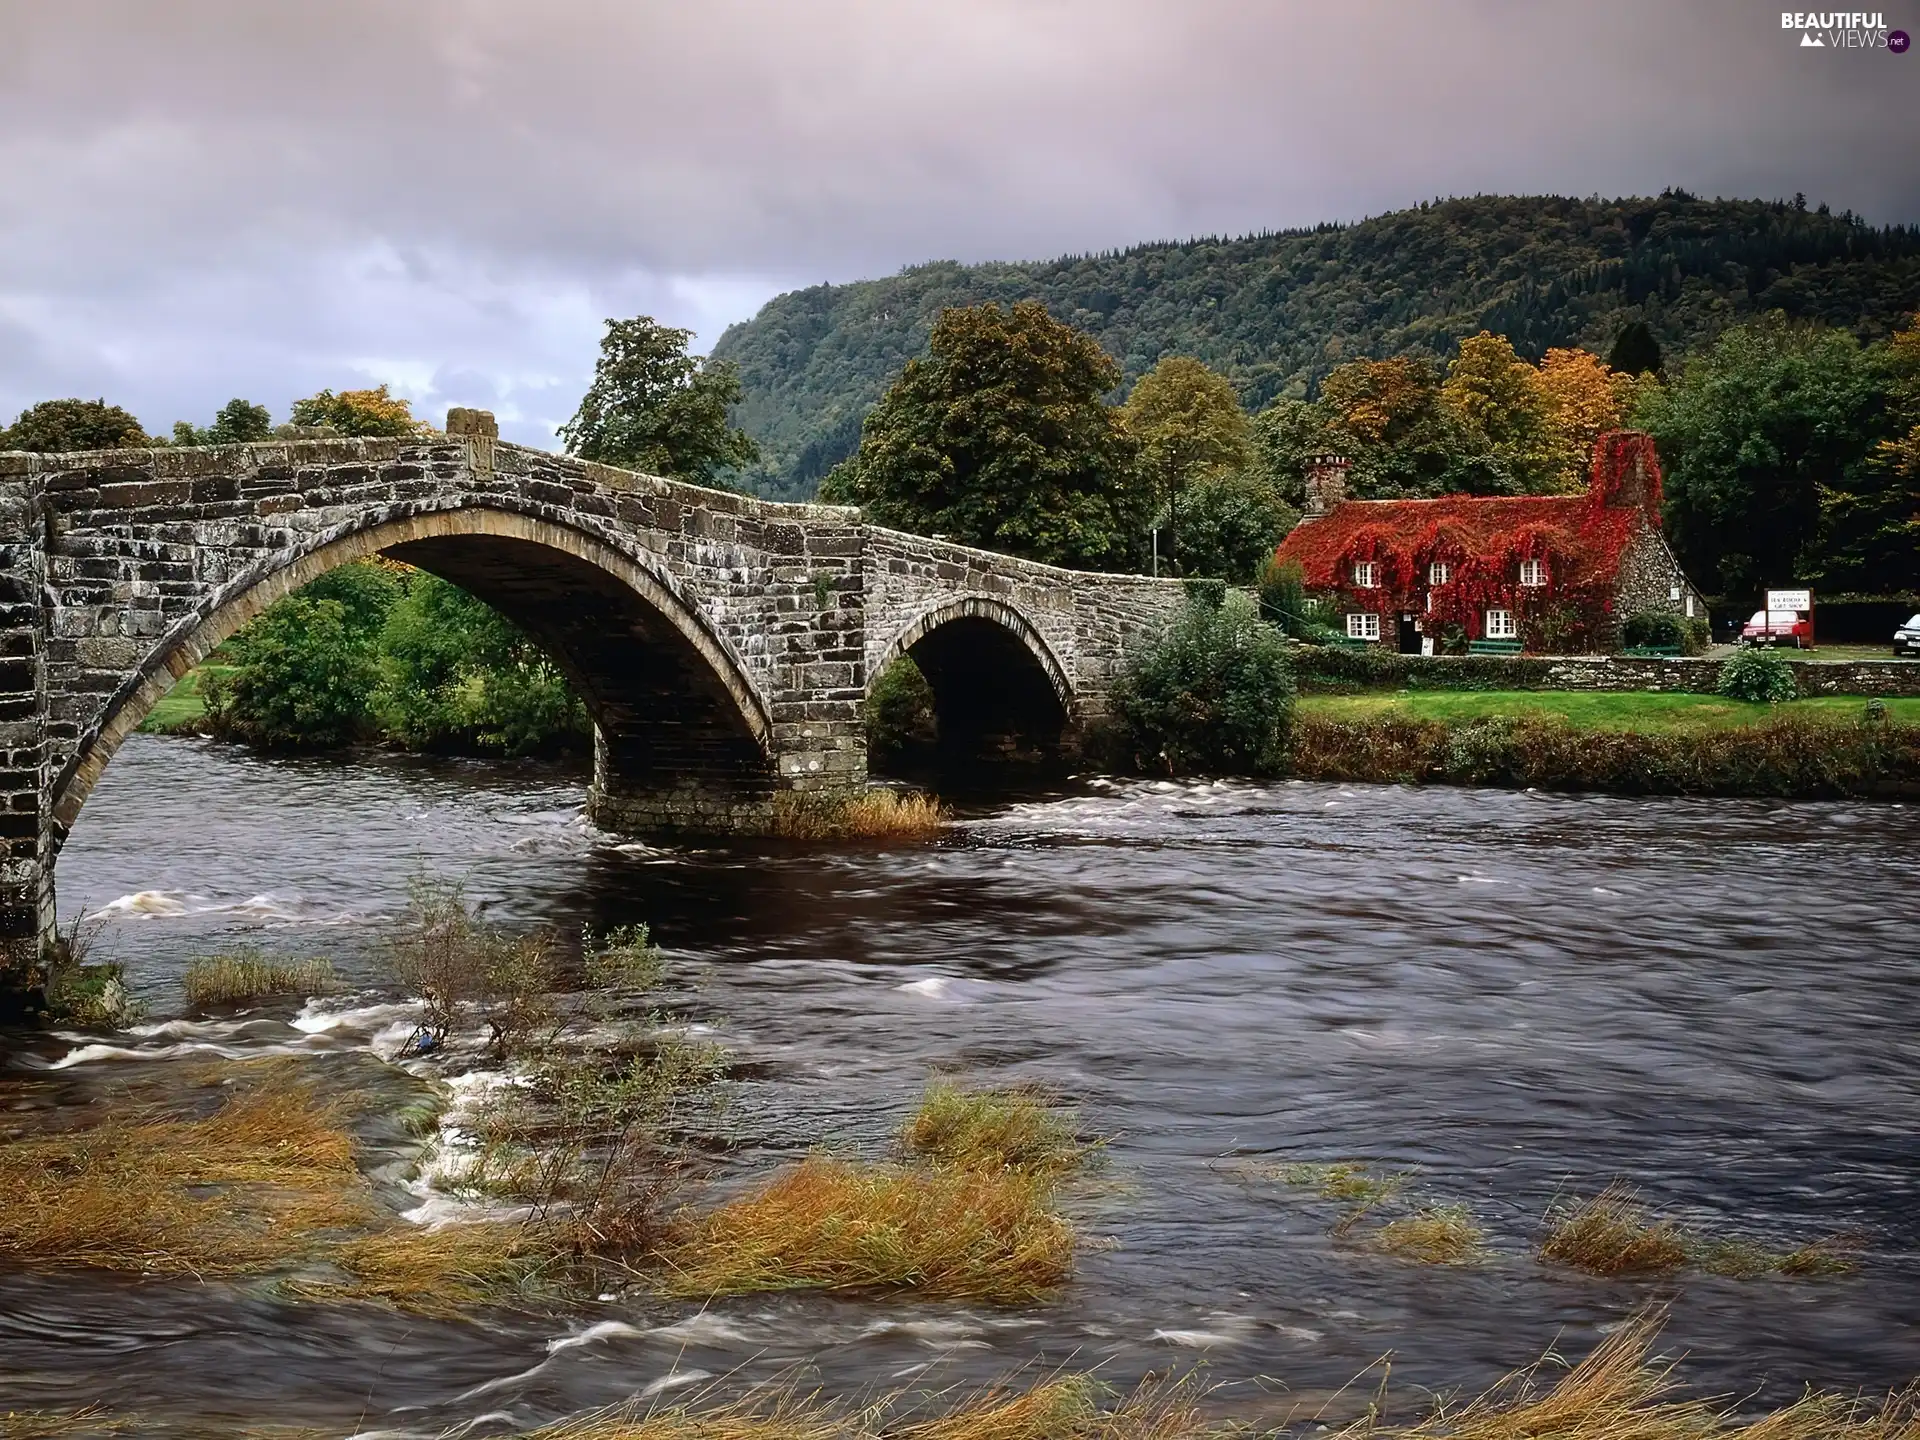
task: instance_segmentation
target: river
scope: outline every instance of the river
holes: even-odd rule
[[[1671,1303],[1665,1342],[1697,1387],[1787,1400],[1807,1384],[1883,1391],[1920,1373],[1920,843],[1912,808],[1329,786],[1104,782],[971,814],[934,848],[666,848],[622,842],[584,824],[580,779],[554,770],[425,759],[271,760],[201,742],[133,736],[98,786],[59,863],[62,913],[104,912],[96,955],[121,960],[154,1018],[130,1039],[47,1034],[10,1059],[0,1089],[10,1108],[97,1102],[164,1078],[180,1060],[279,1051],[361,1066],[384,1025],[376,947],[413,874],[457,875],[495,920],[573,930],[645,921],[674,957],[705,975],[697,1004],[745,1070],[729,1112],[724,1171],[754,1172],[824,1143],[883,1155],[933,1070],[985,1083],[1038,1079],[1066,1095],[1106,1145],[1103,1169],[1074,1204],[1089,1247],[1059,1299],[1027,1310],[782,1295],[699,1306],[632,1295],[569,1313],[434,1322],[363,1307],[288,1303],[263,1288],[0,1271],[0,1411],[104,1402],[184,1435],[271,1421],[337,1433],[488,1434],[716,1375],[741,1385],[802,1365],[827,1390],[846,1394],[931,1376],[972,1384],[1036,1365],[1096,1366],[1115,1384],[1194,1361],[1246,1415],[1273,1416],[1346,1383],[1390,1351],[1395,1391],[1485,1385],[1554,1344],[1575,1356],[1649,1299]],[[1621,1179],[1685,1222],[1786,1244],[1843,1230],[1863,1239],[1857,1274],[1815,1279],[1604,1281],[1541,1265],[1530,1251],[1549,1203]],[[1246,1172],[1247,1162],[1355,1160],[1414,1170],[1420,1191],[1472,1206],[1494,1251],[1480,1266],[1422,1267],[1330,1238],[1329,1206]],[[355,992],[216,1022],[169,1023],[186,959],[237,943],[332,959]]]

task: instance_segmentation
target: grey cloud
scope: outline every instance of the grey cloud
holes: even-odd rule
[[[1030,257],[1157,238],[1355,218],[1438,194],[1484,191],[1647,192],[1675,183],[1706,193],[1807,194],[1882,220],[1920,218],[1920,169],[1911,161],[1920,57],[1802,53],[1779,29],[1778,10],[1751,3],[1229,3],[1225,0],[969,0],[963,4],[709,0],[697,5],[579,0],[259,5],[252,0],[47,4],[0,1],[0,314],[155,425],[245,392],[281,408],[294,393],[386,374],[434,406],[482,395],[517,416],[508,432],[541,440],[579,393],[603,315],[646,309],[712,336],[784,285],[886,272],[923,258]],[[0,361],[0,410],[79,379],[14,355]]]

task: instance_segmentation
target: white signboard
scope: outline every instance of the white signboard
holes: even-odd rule
[[[1767,590],[1766,595],[1766,607],[1768,611],[1798,612],[1809,611],[1812,607],[1811,591],[1807,589],[1794,589],[1790,590]]]

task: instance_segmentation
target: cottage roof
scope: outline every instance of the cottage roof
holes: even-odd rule
[[[1323,517],[1303,521],[1278,545],[1277,558],[1299,562],[1308,588],[1332,589],[1347,581],[1347,567],[1356,559],[1378,559],[1407,574],[1434,561],[1491,560],[1525,556],[1551,557],[1564,583],[1611,588],[1638,524],[1659,525],[1659,473],[1650,437],[1634,432],[1611,432],[1596,442],[1588,490],[1572,495],[1495,497],[1457,495],[1425,500],[1343,501]]]

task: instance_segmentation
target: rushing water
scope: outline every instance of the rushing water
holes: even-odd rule
[[[1109,1137],[1104,1170],[1074,1203],[1089,1248],[1060,1298],[1028,1310],[789,1296],[695,1306],[630,1295],[563,1315],[448,1322],[282,1301],[264,1288],[0,1272],[0,1407],[63,1408],[94,1400],[182,1427],[268,1421],[429,1434],[469,1421],[480,1435],[717,1376],[739,1385],[803,1366],[831,1391],[1001,1378],[1029,1364],[1096,1366],[1116,1383],[1199,1359],[1238,1414],[1278,1418],[1340,1386],[1391,1350],[1395,1389],[1484,1385],[1556,1342],[1572,1355],[1652,1297],[1672,1302],[1666,1341],[1702,1388],[1789,1398],[1805,1383],[1884,1390],[1920,1373],[1920,845],[1910,807],[1602,798],[1303,784],[1106,784],[973,817],[939,847],[881,850],[663,849],[619,842],[584,825],[578,780],[552,771],[412,760],[268,761],[203,744],[133,737],[102,781],[60,862],[62,909],[106,912],[99,952],[122,961],[157,1018],[130,1042],[43,1036],[0,1077],[13,1107],[80,1104],[159,1083],[179,1058],[287,1050],[357,1072],[377,1068],[364,1052],[405,1019],[378,1004],[375,940],[415,873],[466,876],[468,894],[505,923],[649,924],[671,953],[708,973],[700,1005],[750,1075],[730,1110],[726,1169],[746,1174],[825,1142],[882,1155],[933,1069],[988,1082],[1039,1079],[1073,1099],[1087,1128]],[[1540,1265],[1529,1251],[1549,1202],[1620,1178],[1686,1221],[1781,1243],[1849,1230],[1865,1240],[1858,1274],[1817,1280],[1598,1281]],[[1246,1162],[1352,1160],[1416,1168],[1423,1193],[1472,1205],[1496,1253],[1474,1268],[1423,1268],[1330,1238],[1331,1207],[1246,1172]],[[234,942],[328,957],[363,993],[224,1021],[168,1024],[186,958]]]

